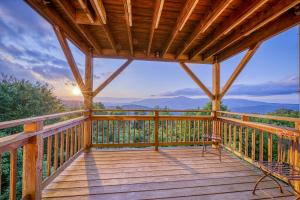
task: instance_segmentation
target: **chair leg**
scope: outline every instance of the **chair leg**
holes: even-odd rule
[[[281,185],[278,181],[277,179],[272,176],[270,176],[271,179],[275,182],[276,182],[279,188],[281,193],[283,193],[283,189]]]
[[[268,174],[270,173],[265,173],[256,183],[252,192],[253,195],[255,195],[255,192],[259,183],[265,178],[270,175]]]
[[[221,163],[221,157],[222,149],[220,143],[219,146],[220,144],[219,149],[219,159]]]

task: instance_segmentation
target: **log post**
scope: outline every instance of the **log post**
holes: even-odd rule
[[[220,133],[218,133],[217,128],[217,120],[216,122],[217,116],[217,111],[221,110],[220,109],[220,64],[218,61],[214,61],[214,63],[212,67],[212,82],[213,80],[212,87],[213,98],[212,101],[212,107],[213,125],[213,135],[216,137],[220,137]],[[212,147],[215,148],[217,147],[217,142],[216,144],[213,140],[213,144]]]
[[[42,173],[43,151],[43,140],[41,136],[38,135],[31,138],[28,144],[24,145],[23,150],[23,168],[22,199],[29,199],[36,200],[41,199],[41,193]],[[43,129],[43,123],[42,121],[36,122],[24,124],[24,134],[35,132],[39,131]]]
[[[84,98],[84,106],[85,110],[88,110],[83,115],[88,117],[84,122],[84,148],[86,152],[88,152],[91,146],[92,142],[92,124],[91,120],[93,104],[93,67],[92,50],[91,50],[86,54],[85,73],[85,91],[82,91]]]
[[[159,129],[158,131],[159,127],[159,112],[157,111],[155,111],[154,122],[154,139],[155,147],[155,151],[158,151],[159,142],[158,139],[158,135]]]

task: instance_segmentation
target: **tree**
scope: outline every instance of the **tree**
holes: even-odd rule
[[[210,110],[211,112],[212,108],[212,101],[210,101],[202,108],[205,110]],[[228,107],[221,102],[220,105],[221,103],[220,108],[220,110],[223,111],[228,111]]]
[[[18,80],[14,77],[10,76],[1,75],[0,80],[0,121],[5,121],[42,115],[60,112],[64,110],[63,105],[59,99],[53,95],[52,89],[47,84],[43,84],[38,82],[34,83],[24,80]],[[8,199],[9,191],[9,153],[5,152],[2,156],[2,190],[1,199]],[[22,150],[23,149],[19,148],[17,154],[18,159],[17,160],[18,173],[17,186],[17,199],[21,199],[21,190],[22,184],[21,180],[22,170]],[[0,137],[2,137],[20,132],[22,131],[22,127],[20,126],[18,127],[10,128],[8,129],[0,130]]]

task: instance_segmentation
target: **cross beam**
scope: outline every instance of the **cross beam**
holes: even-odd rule
[[[128,65],[132,62],[132,59],[127,60],[123,65],[122,65],[107,79],[99,86],[95,89],[93,93],[93,97],[94,97],[101,91],[119,75],[122,71],[126,69]]]
[[[238,65],[235,70],[230,77],[224,86],[221,93],[221,97],[219,98],[222,98],[231,86],[238,76],[255,53],[259,47],[261,43],[257,43],[255,46],[251,47],[241,61]]]
[[[209,90],[197,77],[189,68],[185,63],[181,62],[179,63],[180,65],[185,71],[193,80],[209,97],[211,99],[213,99],[213,95]]]

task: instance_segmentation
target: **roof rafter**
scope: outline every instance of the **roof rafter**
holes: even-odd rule
[[[257,0],[255,1],[250,1],[241,8],[241,12],[237,13],[238,14],[234,13],[221,28],[217,29],[208,39],[205,43],[198,48],[194,50],[193,54],[191,56],[192,60],[196,55],[200,54],[213,45],[222,37],[227,34],[243,22],[254,13],[262,6],[266,4],[269,0]]]
[[[126,26],[128,38],[128,41],[130,53],[132,55],[134,54],[132,36],[131,28],[132,24],[132,15],[131,0],[123,0],[125,16]]]
[[[82,10],[83,10],[85,14],[88,18],[91,23],[94,23],[95,22],[94,17],[90,10],[89,9],[86,4],[86,1],[82,0],[78,0],[79,4],[80,5]]]
[[[147,57],[150,54],[152,43],[153,38],[155,29],[159,28],[158,27],[158,26],[160,19],[164,3],[164,0],[156,0],[155,7],[154,9],[152,23],[150,31],[148,46],[147,51]]]
[[[293,7],[300,3],[300,0],[282,0],[277,3],[270,9],[260,15],[254,20],[253,20],[249,23],[238,30],[229,35],[226,39],[205,52],[203,54],[203,59],[205,59],[209,57],[217,54],[224,50],[226,48],[233,44],[239,40],[247,36],[274,20],[287,11]]]
[[[222,89],[220,97],[221,99],[224,96],[233,83],[241,72],[245,67],[248,62],[252,57],[255,53],[259,47],[261,43],[258,43],[251,47],[242,59],[230,77]]]
[[[175,38],[179,31],[181,31],[184,26],[192,13],[194,9],[199,1],[200,0],[187,0],[177,19],[176,24],[168,40],[167,41],[166,45],[165,45],[161,55],[161,57],[164,57],[166,53],[167,53],[173,42]]]
[[[71,4],[70,4],[65,0],[52,0],[55,2],[59,5],[61,6],[61,7],[67,15],[72,21],[74,24],[74,25],[79,31],[83,36],[89,43],[97,52],[101,53],[101,46],[95,41],[93,37],[91,37],[89,33],[79,25],[77,24],[75,20],[76,10],[73,8]]]
[[[115,53],[117,53],[117,49],[115,41],[113,36],[108,25],[107,26],[107,21],[105,8],[103,4],[102,0],[90,0],[92,6],[97,16],[100,20],[102,24],[103,29],[106,35],[111,46]]]
[[[256,43],[261,42],[271,37],[292,27],[300,23],[300,16],[295,14],[295,11],[291,10],[280,17],[271,23],[270,23],[263,28],[256,31],[247,37],[243,38],[240,42],[231,46],[227,48],[223,51],[215,56],[216,57],[221,61],[223,61],[256,44]]]
[[[226,0],[219,4],[218,7],[211,12],[209,11],[204,20],[201,20],[201,21],[190,36],[187,41],[179,52],[176,57],[178,58],[180,56],[189,48],[191,47],[191,46],[198,37],[205,32],[208,28],[221,14],[230,4],[233,0]]]
[[[210,91],[197,77],[184,62],[179,62],[180,65],[184,70],[193,80],[208,96],[211,99],[213,99],[213,95]]]

